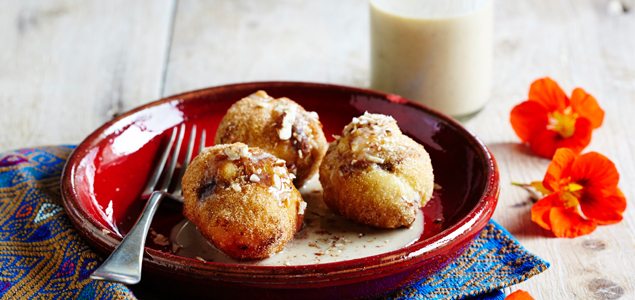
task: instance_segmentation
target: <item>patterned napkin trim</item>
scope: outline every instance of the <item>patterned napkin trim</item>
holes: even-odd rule
[[[549,263],[536,256],[531,254],[506,230],[494,221],[490,222],[462,255],[439,272],[391,295],[388,299],[461,299],[490,293],[526,280],[544,271],[549,267]]]
[[[76,233],[65,214],[60,201],[59,178],[66,160],[73,147],[67,146],[20,150],[0,155],[0,270],[0,296],[5,299],[49,298],[64,299],[136,299],[125,285],[91,280],[87,277],[97,267],[101,260]]]

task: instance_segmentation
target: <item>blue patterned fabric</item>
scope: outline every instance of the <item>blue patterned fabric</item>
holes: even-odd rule
[[[391,295],[388,299],[504,299],[503,294],[500,289],[516,284],[544,271],[549,267],[549,263],[526,251],[512,235],[494,221],[490,222],[468,248],[465,253],[442,270],[431,277],[422,279],[418,282]]]
[[[20,150],[0,155],[0,296],[5,299],[134,299],[132,293],[123,285],[91,280],[88,275],[99,265],[101,258],[92,251],[76,233],[65,214],[60,201],[59,178],[66,159],[72,150],[70,146]]]
[[[76,233],[65,214],[60,201],[59,178],[66,159],[72,150],[72,145],[19,150],[0,155],[0,296],[4,299],[135,299],[132,293],[125,285],[91,280],[89,276],[102,260]],[[386,299],[504,299],[504,294],[499,290],[522,281],[547,269],[548,263],[526,251],[509,233],[496,223],[490,222],[463,255],[439,272],[391,295]]]

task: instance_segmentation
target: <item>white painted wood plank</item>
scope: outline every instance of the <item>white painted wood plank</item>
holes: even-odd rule
[[[635,211],[632,202],[635,197],[635,190],[631,183],[635,181],[635,134],[630,125],[635,109],[635,15],[615,9],[616,1],[498,1],[496,20],[496,47],[493,95],[490,103],[481,114],[467,122],[467,126],[483,139],[492,149],[499,162],[502,188],[499,204],[494,218],[511,231],[530,250],[551,262],[552,266],[548,271],[518,286],[529,291],[538,299],[614,299],[621,294],[622,299],[635,299],[635,281],[632,276],[635,266]],[[520,206],[527,198],[526,192],[510,185],[511,181],[527,182],[542,179],[549,161],[528,155],[525,149],[518,146],[518,140],[508,122],[511,107],[525,99],[531,81],[542,76],[550,76],[559,82],[569,95],[575,86],[580,86],[596,97],[607,113],[603,126],[594,132],[593,141],[587,151],[599,151],[613,160],[621,173],[621,186],[631,204],[627,208],[624,221],[615,225],[601,226],[590,235],[574,239],[554,239],[530,221],[530,205]]]
[[[53,1],[2,1],[0,13],[0,127],[4,131],[0,136],[0,151],[21,147],[46,144],[77,143],[93,130],[115,114],[144,102],[158,98],[162,87],[162,75],[171,24],[173,4],[169,1],[86,1],[57,0]]]
[[[270,80],[291,80],[342,83],[363,86],[368,82],[368,8],[366,0],[339,1],[335,0],[321,1],[270,0],[260,1],[225,1],[221,0],[207,1],[179,1],[166,84],[166,94],[221,84],[236,82]]]

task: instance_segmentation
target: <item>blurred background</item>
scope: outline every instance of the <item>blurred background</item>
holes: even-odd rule
[[[366,87],[369,81],[368,0],[345,0],[299,1],[295,0],[225,1],[220,0],[124,1],[23,1],[1,0],[0,5],[0,110],[0,151],[43,144],[78,143],[90,132],[106,121],[126,110],[161,97],[194,89],[234,82],[269,80],[316,81]],[[495,110],[494,115],[507,115],[512,104],[523,100],[531,80],[546,75],[553,76],[567,90],[569,81],[583,86],[600,99],[613,99],[608,105],[619,105],[619,101],[635,101],[635,14],[634,0],[613,0],[503,1],[495,1],[495,55],[492,94],[487,110]],[[498,120],[475,122],[474,130],[498,125]],[[514,137],[510,127],[506,137]],[[510,104],[498,106],[502,101]]]

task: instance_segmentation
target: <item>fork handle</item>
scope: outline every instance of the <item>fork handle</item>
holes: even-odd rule
[[[113,281],[128,284],[137,284],[141,279],[141,271],[145,242],[152,219],[163,197],[162,192],[155,191],[151,195],[144,208],[141,215],[128,234],[124,237],[122,241],[106,260],[102,263],[103,264],[90,275],[92,279]]]

